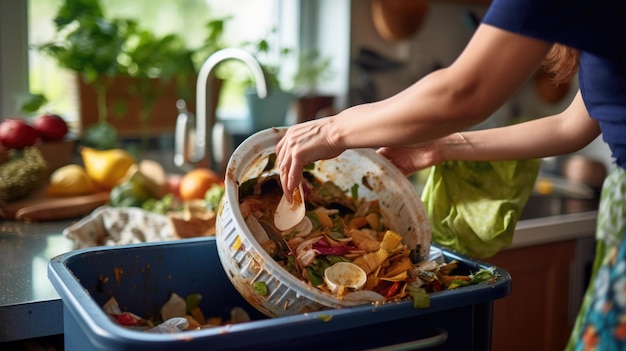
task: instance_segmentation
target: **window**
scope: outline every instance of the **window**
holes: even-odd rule
[[[292,33],[297,32],[296,28],[283,28],[286,24],[294,27],[295,23],[281,22],[281,14],[285,7],[291,7],[291,11],[295,11],[295,7],[278,0],[240,0],[229,2],[214,0],[186,0],[182,1],[160,0],[101,0],[101,5],[107,17],[114,18],[135,18],[141,27],[149,29],[159,36],[173,33],[181,35],[191,48],[202,44],[206,31],[204,27],[208,20],[229,17],[224,35],[226,44],[237,46],[246,43],[255,43],[262,39],[270,40],[270,48],[277,48],[283,45],[279,30]],[[34,50],[29,50],[30,67],[29,74],[30,92],[44,94],[50,102],[49,107],[61,114],[70,121],[77,121],[78,107],[75,81],[73,73],[59,68],[53,60]],[[53,19],[64,0],[36,0],[28,3],[29,22],[29,44],[34,45],[49,41],[52,37],[55,29]],[[230,114],[240,114],[245,107],[243,97],[234,84],[227,82],[220,105]],[[287,38],[292,45],[296,45],[295,38]]]
[[[345,104],[348,87],[348,77],[350,37],[350,1],[322,0],[311,1],[291,0],[238,0],[231,2],[216,0],[145,0],[139,1],[101,0],[103,4],[120,4],[130,11],[141,11],[142,6],[149,5],[146,15],[142,13],[141,17],[152,18],[163,30],[175,27],[170,22],[182,23],[182,32],[193,34],[197,25],[205,19],[189,9],[195,6],[205,6],[218,14],[233,12],[234,18],[231,25],[237,24],[235,41],[244,40],[245,35],[256,35],[252,40],[266,34],[273,25],[278,30],[271,35],[277,43],[274,47],[302,48],[306,50],[319,49],[322,55],[332,57],[334,77],[325,87],[323,91],[336,94],[339,107]],[[0,0],[0,118],[22,115],[18,100],[28,92],[30,83],[32,92],[43,92],[49,95],[55,108],[63,108],[73,118],[77,118],[75,95],[72,81],[61,71],[42,60],[41,56],[28,49],[29,42],[37,42],[51,35],[51,20],[62,0]],[[167,9],[158,13],[156,9]],[[188,17],[181,13],[192,13]],[[177,7],[172,10],[173,3]]]

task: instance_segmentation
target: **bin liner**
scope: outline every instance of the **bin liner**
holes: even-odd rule
[[[422,192],[422,200],[431,223],[432,241],[440,245],[466,255],[481,258],[491,257],[511,244],[516,224],[533,189],[540,165],[539,160],[496,161],[449,161],[433,167]]]

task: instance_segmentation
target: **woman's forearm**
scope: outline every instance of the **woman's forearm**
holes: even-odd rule
[[[343,111],[332,121],[337,141],[344,148],[354,148],[407,145],[418,142],[437,138],[448,134],[452,131],[465,129],[482,121],[471,115],[464,114],[463,110],[454,108],[461,105],[460,98],[453,92],[454,84],[446,81],[446,69],[432,73],[408,89],[396,95],[384,100],[372,103],[354,106]],[[462,101],[470,101],[470,97],[463,97]]]
[[[468,132],[464,132],[459,135],[451,135],[446,138],[442,139],[441,151],[445,160],[469,160],[484,161],[540,158],[574,152],[587,145],[601,133],[597,122],[589,117],[579,92],[570,106],[566,110],[559,114],[523,123],[499,128]]]
[[[400,93],[382,101],[352,107],[343,111],[329,122],[330,143],[340,149],[366,147],[401,146],[430,141],[444,136],[456,131],[464,130],[483,121],[499,108],[511,95],[525,83],[529,74],[535,71],[552,44],[520,36],[485,25],[481,25],[462,55],[450,66],[431,73]],[[517,45],[506,45],[513,40],[517,41]],[[505,74],[508,79],[501,79]]]

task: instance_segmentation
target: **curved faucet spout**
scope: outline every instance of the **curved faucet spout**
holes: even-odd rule
[[[195,144],[188,159],[192,163],[197,163],[206,157],[207,147],[213,148],[209,155],[210,159],[210,165],[215,171],[217,166],[216,159],[225,160],[229,155],[216,155],[214,142],[212,134],[217,118],[213,110],[207,108],[214,105],[211,100],[213,84],[206,84],[213,80],[216,67],[221,63],[227,60],[234,59],[241,61],[251,70],[256,84],[257,95],[261,98],[265,98],[268,93],[267,80],[259,62],[249,53],[243,49],[235,48],[227,48],[218,51],[211,55],[203,64],[200,69],[196,85],[196,104],[195,129]],[[184,153],[184,150],[176,150],[175,162],[177,166],[183,168],[186,162],[184,156],[179,153]],[[176,145],[187,145],[187,141],[182,141],[176,140]],[[189,133],[178,133],[177,131],[176,136],[184,135],[183,139],[186,139]]]

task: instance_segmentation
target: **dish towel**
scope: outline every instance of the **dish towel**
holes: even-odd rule
[[[529,160],[488,162],[484,161],[450,161],[433,167],[422,192],[422,199],[431,224],[432,241],[440,245],[463,254],[478,258],[486,258],[494,255],[511,244],[516,224],[527,201],[533,190],[540,166],[539,160]]]

